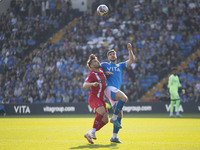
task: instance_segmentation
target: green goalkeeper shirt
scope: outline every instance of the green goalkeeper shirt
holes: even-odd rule
[[[179,77],[177,75],[171,74],[169,78],[168,85],[168,86],[170,93],[173,92],[178,92],[178,88],[181,87],[180,80],[179,82]]]

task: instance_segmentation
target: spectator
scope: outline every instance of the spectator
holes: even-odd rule
[[[17,103],[21,103],[22,101],[22,92],[23,92],[19,85],[17,84],[14,90],[14,95]]]
[[[59,91],[56,95],[56,102],[58,103],[62,103],[63,101],[63,97],[62,97],[60,92]]]
[[[49,92],[46,99],[46,103],[50,103],[51,99],[51,96]]]
[[[50,99],[50,103],[55,103],[56,101],[54,94],[51,94]]]
[[[31,92],[29,92],[27,98],[27,103],[33,103],[33,97],[31,96]]]
[[[39,103],[40,100],[39,95],[36,88],[34,88],[32,92],[33,103]]]
[[[43,76],[41,75],[39,75],[39,79],[37,81],[37,88],[41,89],[43,85],[44,81]]]
[[[64,103],[69,103],[70,101],[70,96],[65,92],[62,96],[62,97]]]
[[[195,95],[196,99],[195,97],[195,102],[199,102],[200,100],[200,79],[195,85],[195,91],[194,89]]]

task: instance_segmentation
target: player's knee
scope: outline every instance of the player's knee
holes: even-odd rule
[[[109,118],[107,112],[104,116],[104,121],[106,125],[109,121]]]
[[[96,110],[98,114],[102,115],[103,117],[106,113],[106,111],[104,107],[102,106],[98,108],[96,109],[98,110]]]
[[[106,125],[109,121],[108,116],[105,121],[105,123]]]
[[[127,102],[128,101],[128,97],[126,96],[125,95],[122,99],[122,101]]]
[[[109,121],[109,118],[107,116],[105,124],[106,122],[106,125]]]

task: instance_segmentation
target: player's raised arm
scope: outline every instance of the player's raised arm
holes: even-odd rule
[[[127,45],[127,46],[129,53],[129,59],[127,61],[127,67],[129,67],[135,60],[135,55],[134,55],[132,50],[132,46],[129,42]]]
[[[83,87],[83,89],[88,89],[92,86],[96,87],[100,84],[98,82],[94,82],[92,83],[88,82],[84,82]]]

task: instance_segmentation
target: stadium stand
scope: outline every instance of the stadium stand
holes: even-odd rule
[[[73,10],[70,3],[58,4],[65,1],[49,0],[49,9],[43,10],[44,1],[28,1],[25,3],[16,3],[12,2],[12,9],[1,15],[0,24],[1,33],[0,38],[1,56],[0,54],[1,67],[0,86],[2,94],[1,98],[4,103],[49,103],[72,102],[76,103],[82,101],[87,102],[89,90],[81,90],[82,84],[90,70],[86,66],[86,61],[89,54],[93,53],[98,56],[101,62],[106,61],[106,51],[112,48],[116,49],[118,54],[118,62],[127,60],[128,52],[125,45],[129,42],[133,43],[137,61],[124,73],[122,90],[126,93],[131,101],[138,101],[151,88],[164,78],[168,76],[171,67],[180,65],[190,55],[198,50],[200,37],[199,27],[200,19],[200,3],[191,0],[185,1],[168,1],[164,0],[140,1],[111,1],[107,3],[111,13],[106,17],[100,17],[96,15],[95,8],[98,3],[93,3],[91,12],[83,12],[77,21],[74,21],[73,25],[67,27],[62,30],[62,34],[55,39],[49,40],[41,46],[44,41],[61,28],[80,14],[77,10]],[[199,72],[199,59],[188,64],[191,71],[194,66],[198,68],[196,76]],[[157,101],[160,97],[160,91],[155,91],[155,97],[147,101]],[[187,102],[189,97],[193,97],[193,101],[198,101],[199,96],[194,97],[186,93],[185,98]],[[199,95],[199,91],[191,88],[192,93]],[[19,12],[23,6],[26,13]],[[31,52],[32,57],[23,57]],[[190,84],[193,80],[186,80]],[[164,95],[167,90],[162,90]],[[36,48],[38,49],[32,52],[30,51]]]
[[[186,89],[186,93],[185,94],[181,94],[181,101],[184,102],[188,102],[193,101],[198,102],[200,99],[199,95],[200,93],[200,79],[199,75],[200,65],[199,61],[200,59],[200,50],[195,53],[198,55],[194,55],[194,54],[188,59],[187,65],[179,69],[180,71],[179,75],[181,83],[183,88]],[[146,98],[143,99],[151,99],[152,99],[153,96],[154,100],[156,98],[161,100],[162,101],[167,101],[169,100],[169,96],[167,92],[165,91],[168,91],[167,86],[168,77],[167,77],[164,79],[152,89],[152,91],[146,94]]]

